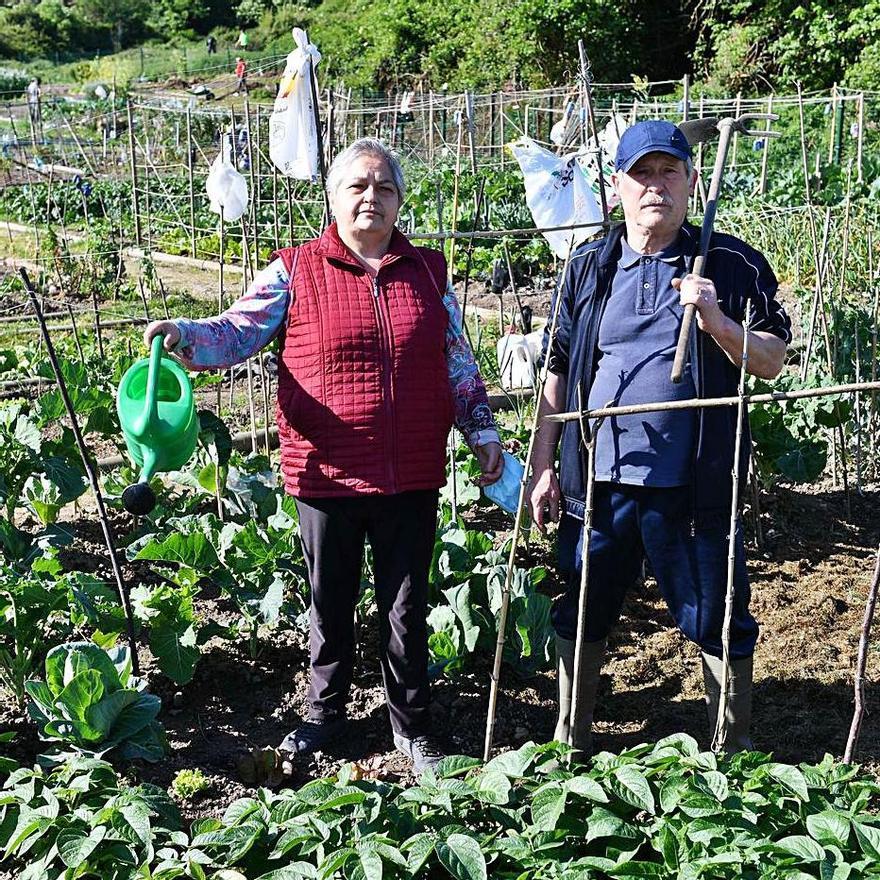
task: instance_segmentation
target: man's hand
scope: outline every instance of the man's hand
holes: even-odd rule
[[[170,353],[174,351],[181,338],[180,332],[174,323],[168,320],[152,321],[145,329],[143,337],[146,346],[150,349],[152,340],[156,335],[164,335],[164,339],[163,346],[166,352]]]
[[[504,468],[504,460],[500,443],[496,442],[491,442],[475,447],[474,452],[481,470],[481,475],[473,481],[480,486],[485,486],[496,482],[502,475]]]
[[[555,470],[551,465],[535,471],[527,490],[527,496],[532,518],[541,533],[546,535],[546,522],[558,522],[560,511],[561,492]]]
[[[692,304],[696,307],[698,327],[705,332],[715,336],[721,333],[727,320],[718,303],[717,292],[714,283],[709,279],[690,273],[680,279],[676,278],[671,281],[672,287],[680,291],[680,304],[685,305]]]

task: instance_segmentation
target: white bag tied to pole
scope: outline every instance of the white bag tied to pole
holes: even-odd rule
[[[602,222],[602,213],[582,167],[580,154],[574,153],[560,157],[545,149],[529,138],[523,138],[511,145],[512,152],[519,164],[524,177],[527,204],[538,229],[576,224]],[[556,255],[565,259],[569,250],[595,233],[596,227],[587,226],[575,229],[542,232]]]
[[[524,176],[527,204],[538,228],[601,222],[602,215],[598,200],[599,178],[597,158],[594,150],[589,146],[561,157],[541,147],[533,139],[523,138],[509,146]],[[610,181],[613,163],[620,137],[627,126],[625,119],[617,113],[598,134],[602,153],[602,168],[606,192],[606,199],[609,209],[615,206],[618,200]],[[578,229],[543,233],[554,253],[563,259],[568,253],[569,247],[573,247],[595,234],[597,227],[586,226]]]
[[[292,32],[296,47],[288,56],[269,123],[269,152],[271,160],[284,176],[317,182],[319,169],[318,156],[318,136],[315,123],[315,111],[309,79],[309,60],[313,71],[322,57],[316,47],[309,42],[305,31],[294,27]],[[319,93],[316,84],[315,93]]]
[[[231,149],[226,135],[223,135],[221,151],[212,164],[206,182],[206,188],[210,201],[210,209],[221,216],[226,223],[238,220],[247,210],[249,197],[247,181],[234,167],[231,161]]]

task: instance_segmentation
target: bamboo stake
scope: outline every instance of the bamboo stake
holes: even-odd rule
[[[857,175],[857,181],[860,185],[863,181],[863,147],[864,137],[863,133],[864,127],[864,92],[860,92],[858,100],[857,111],[857,153],[856,157]]]
[[[655,402],[603,408],[581,412],[577,411],[548,415],[544,417],[549,421],[562,423],[582,418],[595,418],[613,416],[619,416],[676,410],[712,408],[734,406],[739,403],[739,396],[716,398],[694,398],[686,400]],[[796,400],[840,394],[845,394],[880,390],[880,381],[873,382],[851,383],[790,391],[776,391],[760,394],[745,395],[743,399],[749,406],[766,404],[786,400]]]
[[[526,489],[529,477],[538,426],[540,400],[549,370],[549,357],[545,357],[536,387],[536,402],[521,482],[502,595],[502,604],[498,615],[496,648],[491,678],[484,747],[484,760],[489,760],[493,743],[498,692],[510,599],[511,586],[518,542],[524,519]],[[556,333],[564,283],[571,257],[572,247],[570,246],[561,272],[558,276],[548,336],[547,351],[551,349]]]
[[[572,745],[575,732],[579,726],[581,707],[580,683],[585,637],[589,584],[590,550],[594,506],[596,440],[604,418],[598,418],[588,430],[585,419],[580,420],[581,439],[585,446],[587,463],[584,514],[582,526],[581,551],[581,567],[579,591],[578,617],[575,644],[575,652],[568,745]],[[581,386],[577,390],[579,406],[583,409]]]
[[[269,387],[269,376],[261,356],[258,360],[262,391],[262,395],[264,415],[264,445],[267,458],[271,465],[270,426]]]
[[[473,93],[465,90],[464,97],[465,114],[467,126],[468,142],[471,170],[473,174],[476,174],[477,168],[475,148],[475,129]]]
[[[456,154],[456,163],[454,175],[454,182],[451,231],[452,235],[450,243],[450,253],[448,267],[448,279],[451,284],[454,276],[455,236],[457,225],[458,205],[461,168],[461,152],[463,132],[463,118],[460,110],[457,115],[458,117],[458,130]]]
[[[257,450],[257,435],[255,409],[252,358],[246,359],[246,372],[249,410],[251,441],[252,453],[256,454]]]
[[[192,127],[191,109],[187,106],[186,115],[187,169],[190,227],[191,253],[194,259],[196,256],[195,207],[194,177],[193,160]]]
[[[772,138],[764,137],[758,192],[762,196],[766,194],[767,174],[769,155],[769,148]],[[771,94],[767,100],[767,112],[768,116],[772,116],[773,108],[773,95]],[[772,121],[768,119],[767,126],[772,125]]]
[[[130,171],[132,185],[132,210],[134,223],[135,239],[136,246],[141,247],[142,243],[138,198],[138,186],[134,132],[133,127],[133,118],[131,100],[127,98],[126,105],[128,132]]]
[[[843,759],[845,763],[851,763],[859,737],[864,714],[864,680],[870,637],[870,630],[875,611],[880,585],[880,547],[878,547],[873,578],[868,593],[860,636],[854,680],[855,702],[854,712],[848,736]]]
[[[712,745],[712,750],[717,753],[723,749],[726,744],[727,730],[727,714],[730,696],[731,669],[730,646],[730,632],[733,612],[737,525],[739,502],[739,484],[740,458],[744,424],[747,418],[747,409],[745,401],[745,387],[748,363],[749,331],[752,307],[749,300],[746,311],[746,316],[742,324],[743,334],[742,357],[738,391],[736,431],[732,473],[732,490],[728,542],[727,581],[724,613],[721,636],[722,648],[722,669],[718,710]]]
[[[84,353],[81,344],[75,319],[73,310],[70,304],[68,302],[66,305],[70,320],[75,343],[78,352],[78,356],[81,364],[85,363]]]
[[[580,73],[583,85],[585,99],[594,145],[598,174],[598,184],[603,223],[608,224],[609,213],[606,197],[601,145],[596,124],[594,112],[594,106],[591,89],[591,75],[589,61],[584,50],[583,41],[579,39],[578,44],[580,59]]]
[[[40,325],[41,337],[46,347],[60,394],[70,421],[75,438],[95,501],[117,587],[118,596],[125,615],[128,640],[131,654],[132,670],[135,675],[139,675],[139,661],[135,637],[133,617],[128,594],[124,584],[114,541],[95,467],[79,426],[77,414],[70,398],[66,382],[60,367],[48,328],[43,317],[37,294],[30,280],[26,269],[21,268],[19,272]]]

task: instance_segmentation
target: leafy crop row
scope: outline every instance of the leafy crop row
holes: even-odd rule
[[[411,788],[361,778],[357,765],[345,765],[336,778],[315,780],[296,791],[262,789],[229,805],[222,818],[197,820],[187,834],[168,795],[152,786],[121,786],[108,764],[79,757],[52,771],[14,769],[0,796],[0,842],[6,859],[22,867],[21,880],[92,875],[108,878],[251,880],[430,878],[537,880],[607,878],[818,880],[880,876],[880,823],[869,811],[877,806],[880,787],[853,768],[826,757],[820,764],[795,766],[777,763],[762,753],[742,753],[730,759],[699,751],[692,738],[680,733],[652,745],[642,745],[616,755],[603,751],[587,766],[565,764],[566,746],[527,744],[486,763],[462,756],[449,756]]]

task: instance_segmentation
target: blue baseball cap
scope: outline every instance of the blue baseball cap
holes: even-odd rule
[[[647,120],[636,124],[625,130],[620,139],[615,160],[615,170],[626,172],[642,157],[651,152],[664,152],[686,162],[693,157],[691,148],[685,136],[677,126],[665,120]]]

